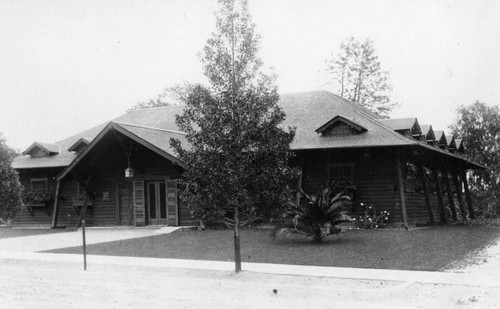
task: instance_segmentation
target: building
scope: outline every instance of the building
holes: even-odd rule
[[[455,139],[433,130],[431,125],[420,126],[416,118],[394,119],[382,119],[359,105],[348,101],[326,91],[318,91],[283,95],[279,103],[287,115],[284,125],[296,127],[296,136],[290,147],[296,155],[292,163],[302,171],[297,184],[306,191],[315,191],[318,186],[329,180],[342,179],[352,180],[358,187],[355,200],[373,204],[379,209],[391,211],[391,222],[407,227],[423,224],[443,223],[474,215],[465,175],[467,170],[483,167],[462,157],[464,144],[461,139],[458,147]],[[41,193],[42,198],[31,198],[15,220],[15,225],[31,224],[57,226],[77,226],[84,217],[90,225],[101,226],[126,225],[134,226],[149,225],[193,225],[197,224],[179,198],[180,191],[176,181],[183,171],[183,163],[179,161],[169,143],[171,138],[178,138],[186,144],[185,134],[178,131],[174,116],[182,112],[182,105],[132,111],[111,121],[61,141],[51,144],[36,142],[14,160],[13,167],[19,172],[21,181],[25,187],[35,193]]]

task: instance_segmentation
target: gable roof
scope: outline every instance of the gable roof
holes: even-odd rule
[[[434,131],[435,137],[437,142],[441,145],[441,144],[446,145],[448,144],[444,131],[438,130],[436,131]]]
[[[60,145],[56,144],[52,144],[39,142],[35,142],[27,148],[22,154],[25,155],[30,154],[28,155],[34,154],[39,151],[41,151],[47,154],[47,155],[56,154],[60,152]]]
[[[359,133],[366,131],[367,131],[367,129],[360,125],[356,123],[354,119],[350,119],[342,116],[341,115],[337,115],[317,129],[315,131],[318,133],[323,133],[329,129],[337,124],[342,123],[350,127]]]
[[[87,138],[83,137],[81,138],[71,146],[68,149],[69,152],[76,151],[78,152],[79,151],[88,145],[89,145],[92,140],[91,138]]]
[[[296,127],[295,137],[290,146],[292,150],[335,148],[351,148],[385,146],[398,146],[411,145],[416,143],[416,141],[406,138],[379,121],[380,117],[364,108],[358,104],[350,102],[338,96],[326,91],[313,91],[282,95],[279,104],[287,115],[283,125],[285,127]],[[316,133],[318,127],[328,122],[332,119],[332,115],[339,115],[368,130],[362,134],[339,136],[323,136]]]
[[[435,140],[436,138],[435,134],[433,130],[432,125],[426,124],[424,125],[420,125],[421,130],[423,135],[425,136],[427,141]]]
[[[463,141],[463,139],[461,138],[457,138],[455,139],[456,147],[456,148],[459,153],[463,153],[465,151],[465,147]]]
[[[115,122],[110,122],[92,141],[84,150],[77,155],[74,159],[57,177],[59,180],[65,177],[81,160],[88,153],[95,147],[106,134],[112,130],[119,132],[150,150],[171,161],[183,166],[183,163],[174,156],[174,152],[170,144],[170,139],[175,138],[180,140],[182,144],[186,144],[185,133],[162,129],[145,127],[141,126]]]
[[[422,134],[422,131],[418,122],[417,118],[397,118],[393,119],[380,119],[379,121],[385,124],[393,129],[393,130],[398,131],[403,131],[408,130],[413,134]]]
[[[279,104],[287,116],[282,127],[296,127],[295,137],[290,146],[292,150],[356,148],[366,147],[411,146],[425,147],[429,150],[439,152],[456,157],[448,152],[431,146],[426,143],[398,133],[394,129],[419,127],[417,131],[421,132],[420,127],[416,118],[408,118],[388,120],[381,118],[360,105],[346,100],[327,91],[314,91],[282,95]],[[169,144],[170,137],[175,137],[180,139],[183,145],[188,146],[184,133],[180,132],[175,123],[175,117],[183,111],[184,106],[167,106],[156,108],[149,108],[129,112],[107,123],[102,124],[56,143],[61,147],[61,153],[48,157],[32,158],[28,156],[20,156],[14,159],[13,167],[18,169],[27,168],[50,167],[60,166],[67,167],[77,161],[77,157],[84,154],[98,141],[97,137],[110,127],[119,131],[152,150],[172,160],[177,160]],[[363,130],[363,134],[341,135],[323,135],[316,133],[339,121],[349,124],[354,127]],[[91,143],[79,154],[68,150],[83,138],[93,139]]]
[[[451,149],[456,149],[456,145],[454,136],[452,135],[445,135],[448,147]]]

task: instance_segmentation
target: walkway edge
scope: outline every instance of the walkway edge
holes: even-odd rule
[[[376,280],[427,283],[455,285],[500,287],[500,280],[491,276],[456,273],[417,271],[391,270],[333,267],[311,266],[276,264],[252,263],[243,263],[243,271],[271,274],[339,278],[345,279]],[[125,257],[94,255],[87,255],[87,260],[89,267],[94,264],[152,267],[224,271],[234,271],[234,262],[172,259],[137,257]],[[2,251],[0,255],[0,259],[11,259],[53,262],[67,262],[82,263],[82,256],[75,254],[39,253],[8,251]]]

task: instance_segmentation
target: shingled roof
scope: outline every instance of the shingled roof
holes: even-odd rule
[[[395,130],[400,127],[413,127],[418,126],[418,121],[414,118],[401,119],[393,121],[383,119],[359,105],[346,100],[327,91],[315,91],[282,95],[279,104],[283,109],[287,116],[283,124],[284,127],[296,127],[296,134],[291,146],[291,150],[357,148],[368,147],[409,146],[419,146],[448,155],[463,159],[448,152],[431,146],[424,142],[399,134]],[[49,157],[37,158],[26,156],[17,157],[13,163],[14,169],[62,166],[69,166],[78,154],[67,150],[82,138],[94,139],[111,123],[117,128],[134,136],[170,155],[175,155],[169,144],[170,137],[178,137],[187,146],[185,136],[178,128],[175,123],[175,116],[183,111],[183,106],[168,106],[164,107],[143,109],[129,112],[113,120],[109,123],[105,123],[56,143],[61,149],[60,153]],[[356,134],[335,136],[318,134],[317,129],[328,123],[335,117],[346,119],[363,129]]]

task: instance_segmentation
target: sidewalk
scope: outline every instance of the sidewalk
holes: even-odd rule
[[[328,267],[275,264],[254,263],[242,263],[243,272],[250,272],[267,274],[305,276],[346,279],[373,280],[438,284],[476,286],[500,287],[500,280],[496,277],[484,275],[478,275],[463,273],[389,270],[354,268]],[[170,259],[152,258],[87,255],[87,264],[89,269],[94,265],[113,265],[180,269],[209,270],[234,272],[234,262]],[[0,259],[10,259],[49,262],[65,262],[83,264],[83,256],[74,254],[39,253],[33,252],[0,251]]]
[[[355,268],[328,267],[256,263],[243,263],[243,271],[268,274],[321,277],[334,278],[368,280],[376,280],[454,285],[479,286],[500,287],[500,281],[496,274],[483,271],[477,273],[473,271],[460,270],[460,273],[446,272],[412,271]],[[40,253],[42,251],[67,247],[80,246],[82,242],[82,231],[64,233],[49,234],[0,239],[0,259],[9,259],[52,262],[82,263],[83,259],[82,255],[70,254]],[[210,270],[234,272],[234,262],[149,258],[88,255],[87,260],[89,269],[94,265],[114,265],[148,267],[203,270]],[[151,236],[163,233],[169,233],[179,229],[174,227],[166,227],[159,229],[89,229],[86,234],[87,244],[92,244],[127,239]],[[494,254],[493,258],[497,260],[500,253],[500,248],[498,244],[488,249]]]

